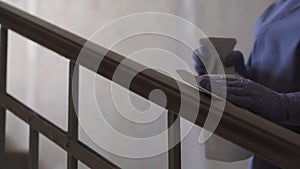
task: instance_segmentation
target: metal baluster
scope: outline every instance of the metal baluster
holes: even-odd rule
[[[69,105],[68,124],[68,135],[69,139],[71,139],[77,141],[78,137],[78,120],[76,112],[78,109],[78,97],[79,73],[79,65],[74,62],[75,61],[70,61],[69,70],[69,99],[68,97]],[[78,168],[78,164],[77,159],[72,156],[72,154],[68,153],[68,169],[76,169]]]
[[[39,149],[39,133],[32,128],[30,126],[30,137],[29,150],[28,167],[30,169],[38,169],[38,162],[39,158],[38,157],[39,151],[38,147]]]
[[[7,48],[8,32],[7,28],[6,28],[2,25],[0,29],[1,29],[0,40],[0,96],[5,94],[6,93],[7,67]],[[5,128],[6,114],[6,110],[2,107],[0,107],[0,169],[4,169],[4,165],[5,159],[4,161],[5,155]],[[0,99],[1,103],[3,102],[2,97]]]
[[[171,145],[175,145],[173,144],[178,143],[177,145],[172,148],[168,151],[168,163],[169,169],[181,169],[181,146],[180,137],[181,139],[180,132],[180,120],[178,116],[170,112],[168,112],[168,131],[168,144]],[[175,125],[172,127],[170,126]]]

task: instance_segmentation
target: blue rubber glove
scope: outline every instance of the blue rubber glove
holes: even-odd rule
[[[206,74],[219,74],[223,72],[224,71],[222,63],[219,61],[221,61],[216,52],[217,52],[214,48],[213,46],[209,45],[208,46],[204,45],[200,45],[193,53],[194,67],[197,72],[199,76]]]
[[[250,69],[246,66],[245,66],[243,54],[240,52],[238,51],[234,51],[229,54],[226,57],[223,64],[224,64],[225,67],[230,67],[234,66],[236,72],[242,76],[246,78],[251,78],[251,73]],[[204,61],[209,60],[210,54],[208,49],[204,46],[200,45],[193,53],[194,67],[197,72],[199,76],[206,74],[207,74],[207,71],[203,63],[200,59],[200,58]]]
[[[241,78],[239,79],[226,79],[223,77],[211,77],[211,82],[209,78],[210,77],[203,77],[200,83],[201,86],[211,91],[211,83],[209,82],[215,83],[214,86],[220,87],[220,90],[214,90],[215,92],[224,91],[225,85],[223,84],[227,84],[227,94],[226,99],[232,103],[240,107],[245,108],[265,118],[275,122],[282,122],[288,120],[289,116],[288,115],[289,100],[287,94],[279,93],[263,86],[248,79]],[[225,93],[214,93],[221,96]]]
[[[244,58],[243,54],[239,51],[234,51],[232,52],[226,56],[226,57],[223,64],[224,64],[225,67],[230,67],[234,66],[236,72],[242,76],[242,77],[246,78],[251,79],[251,72],[248,66],[245,65]]]
[[[192,58],[193,56],[194,63],[194,67],[199,76],[206,74],[207,74],[207,71],[203,63],[200,59],[200,58],[204,58],[209,57],[209,53],[208,52],[205,48],[204,46],[200,45],[193,53]]]

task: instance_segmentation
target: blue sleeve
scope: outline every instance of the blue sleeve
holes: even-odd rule
[[[276,3],[274,3],[272,4],[265,9],[264,11],[256,21],[254,27],[253,31],[254,29],[253,35],[254,33],[254,39],[253,46],[254,46],[256,39],[257,41],[257,39],[256,35],[257,36],[260,29],[263,24],[271,14],[275,7],[276,7]],[[250,57],[249,55],[247,62],[246,63],[246,68],[247,66],[250,71],[251,69],[251,63],[252,53],[250,53]]]
[[[299,126],[300,124],[300,92],[297,92],[293,93],[288,93],[287,96],[288,100],[287,115],[287,120],[283,122],[288,125]]]
[[[264,11],[259,17],[256,21],[254,25],[254,29],[253,35],[254,33],[253,48],[255,45],[255,43],[257,40],[262,27],[264,25],[268,22],[269,22],[270,19],[276,15],[278,11],[277,11],[280,6],[286,1],[283,0],[281,0],[274,3],[267,7]],[[246,63],[246,66],[251,70],[252,61],[251,63],[251,61],[253,53],[254,47],[251,52]]]

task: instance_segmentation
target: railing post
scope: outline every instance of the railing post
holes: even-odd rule
[[[4,95],[6,93],[7,67],[7,45],[8,33],[7,28],[6,28],[2,25],[0,29],[1,29],[0,38],[0,96]],[[5,162],[4,157],[5,159],[5,128],[6,114],[6,110],[2,107],[0,107],[0,169],[4,169]],[[0,101],[3,102],[3,97],[0,97]]]
[[[28,167],[30,169],[38,169],[38,160],[39,160],[38,156],[39,152],[38,153],[39,149],[38,150],[39,146],[39,133],[32,128],[30,126],[30,141],[29,150]]]
[[[75,63],[76,62],[71,60],[70,62],[69,69],[69,86],[68,109],[68,135],[69,139],[76,141],[77,141],[78,137],[78,120],[76,112],[78,108],[78,104],[79,76],[79,65]],[[72,154],[68,153],[68,169],[76,169],[78,168],[78,164],[77,159],[72,156]]]
[[[180,128],[180,117],[168,111],[168,129],[169,127],[168,134],[168,144],[171,145],[172,145],[177,144],[176,145],[169,150],[168,153],[168,168],[171,169],[181,169],[181,144],[180,139],[181,141]],[[171,127],[172,126],[174,127]]]

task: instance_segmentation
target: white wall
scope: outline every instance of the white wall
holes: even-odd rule
[[[132,13],[150,11],[169,13],[180,16],[192,22],[209,36],[229,36],[236,37],[238,41],[237,49],[242,50],[247,55],[251,49],[252,33],[253,24],[255,20],[266,6],[275,0],[191,0],[187,1],[173,0],[162,1],[156,0],[151,1],[143,0],[118,1],[114,0],[40,0],[4,0],[4,1],[30,12],[63,28],[87,38],[91,36],[97,29],[116,18]],[[13,95],[50,120],[64,129],[67,129],[67,86],[68,62],[55,54],[42,47],[30,42],[11,32],[10,31],[9,48],[9,74],[8,91]],[[198,138],[200,131],[199,127],[194,127],[190,133],[182,143],[182,148],[183,168],[195,169],[246,168],[247,161],[243,161],[235,163],[225,163],[206,160],[204,156],[204,147],[198,144]],[[148,159],[138,160],[119,157],[108,153],[101,150],[94,145],[82,131],[80,137],[87,144],[101,152],[124,168],[167,168],[167,158],[166,154]],[[7,128],[7,149],[10,151],[23,151],[28,150],[28,127],[23,123],[16,123],[17,119],[9,113]],[[45,138],[41,136],[40,147],[40,158],[41,168],[50,169],[58,169],[66,167],[66,154]],[[97,78],[97,83],[101,84],[106,90],[110,83],[102,78]],[[88,104],[83,96],[82,100],[83,110],[90,112],[95,112],[96,110],[88,110]],[[102,90],[96,91],[100,98],[105,98],[109,92]],[[192,60],[189,56],[182,57],[188,65],[192,66]],[[90,75],[89,72],[82,70],[82,79]],[[82,87],[81,94],[84,94],[84,86],[86,85],[83,80],[81,83]],[[136,133],[142,133],[144,129],[141,129],[131,132]],[[111,111],[117,111],[112,107],[107,109]],[[166,124],[161,124],[161,129]],[[81,168],[86,168],[82,164]]]

